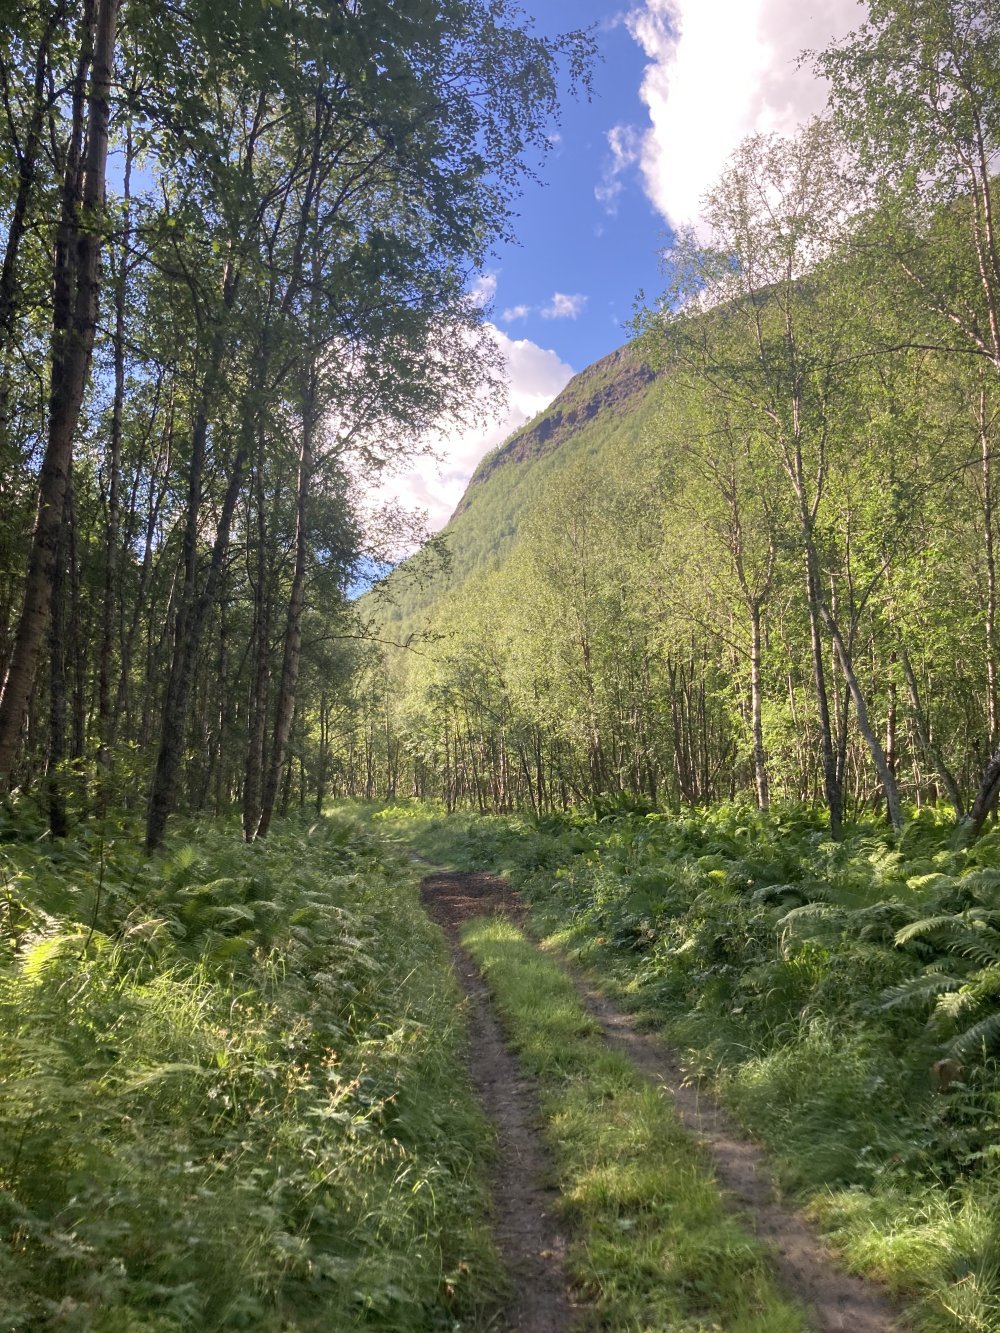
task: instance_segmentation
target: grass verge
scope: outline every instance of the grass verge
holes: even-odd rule
[[[802,1314],[778,1293],[765,1252],[723,1205],[707,1160],[676,1120],[662,1095],[645,1081],[625,1056],[608,1048],[596,1024],[584,1013],[571,980],[508,922],[481,919],[468,925],[462,938],[486,977],[507,1032],[525,1068],[539,1082],[548,1138],[565,1207],[577,1238],[570,1254],[571,1278],[593,1304],[601,1327],[622,1331],[670,1330],[674,1333],[800,1333],[807,1327]]]

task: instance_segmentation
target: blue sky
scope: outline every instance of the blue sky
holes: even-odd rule
[[[655,291],[658,281],[658,253],[666,238],[667,222],[644,193],[635,161],[627,160],[638,151],[640,128],[647,118],[639,93],[647,57],[624,23],[624,13],[599,0],[536,0],[526,7],[537,14],[538,31],[551,34],[567,28],[595,25],[601,57],[595,68],[593,99],[565,99],[558,140],[541,168],[542,185],[530,183],[516,210],[519,245],[503,249],[492,269],[496,278],[494,322],[509,336],[553,349],[577,371],[622,344],[638,290]],[[612,147],[607,137],[619,128]]]
[[[517,204],[518,245],[502,247],[480,278],[481,290],[492,299],[492,334],[508,366],[508,411],[487,427],[468,430],[445,429],[432,441],[438,460],[423,457],[385,482],[377,499],[426,513],[431,531],[447,522],[480,458],[551,401],[575,373],[624,343],[638,293],[656,294],[660,281],[660,257],[674,226],[699,226],[699,202],[742,139],[752,132],[789,133],[825,105],[826,91],[799,56],[805,49],[821,49],[865,20],[864,0],[623,0],[520,0],[541,34],[594,25],[601,58],[595,70],[593,100],[566,98],[552,151]]]

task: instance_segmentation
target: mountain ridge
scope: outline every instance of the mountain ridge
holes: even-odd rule
[[[520,427],[479,462],[450,520],[448,525],[471,507],[477,491],[500,469],[508,465],[528,463],[556,451],[578,431],[602,412],[610,411],[623,416],[658,375],[639,355],[632,344],[626,343],[576,374],[546,408]]]
[[[668,377],[647,364],[632,343],[626,343],[576,374],[546,408],[516,430],[481,460],[441,535],[450,554],[447,564],[435,569],[422,563],[419,551],[389,576],[379,617],[383,627],[402,639],[423,629],[441,599],[454,594],[475,574],[502,566],[518,535],[519,529],[544,494],[575,461],[588,456],[600,465],[643,441],[656,418],[657,389]]]

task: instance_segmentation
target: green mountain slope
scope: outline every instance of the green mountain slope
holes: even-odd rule
[[[639,443],[651,422],[658,396],[658,377],[628,344],[577,374],[549,406],[482,459],[443,535],[450,553],[450,569],[419,581],[407,577],[405,568],[390,578],[391,601],[379,616],[388,634],[404,636],[416,629],[440,596],[461,586],[471,575],[502,564],[527,513],[552,480],[579,458],[610,459],[617,451]]]

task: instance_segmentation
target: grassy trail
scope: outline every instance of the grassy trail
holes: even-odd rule
[[[672,1105],[657,1086],[653,1065],[641,1070],[642,1050],[614,1050],[604,1024],[587,1012],[576,985],[561,965],[522,933],[512,919],[524,911],[507,884],[493,876],[462,873],[427,876],[423,902],[475,961],[487,984],[511,1048],[537,1087],[544,1133],[561,1197],[561,1212],[572,1237],[566,1263],[576,1296],[587,1303],[579,1324],[617,1330],[671,1330],[677,1333],[792,1333],[850,1328],[856,1333],[874,1333],[896,1327],[892,1311],[877,1290],[833,1270],[805,1226],[772,1205],[762,1233],[784,1251],[779,1281],[773,1255],[753,1234],[758,1217],[739,1217],[720,1189],[711,1155],[680,1123]],[[752,1197],[744,1192],[739,1204],[764,1211],[764,1187]],[[551,1325],[516,1322],[512,1326],[543,1329]],[[738,1154],[748,1146],[729,1142]]]
[[[572,811],[551,816],[450,814],[427,804],[398,803],[364,813],[380,833],[455,871],[488,870],[507,877],[530,907],[532,933],[588,975],[639,1025],[663,1035],[695,1088],[709,1089],[741,1129],[763,1147],[784,1196],[803,1208],[852,1270],[881,1282],[919,1333],[998,1333],[1000,1318],[1000,1020],[997,1006],[1000,828],[969,847],[955,847],[947,820],[931,809],[914,814],[898,839],[877,820],[860,823],[834,843],[814,809],[788,805],[764,815],[737,805],[659,814]]]

